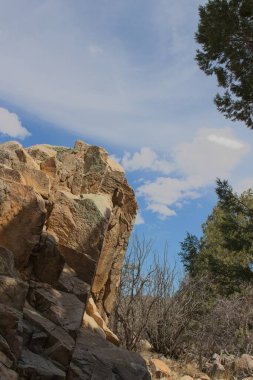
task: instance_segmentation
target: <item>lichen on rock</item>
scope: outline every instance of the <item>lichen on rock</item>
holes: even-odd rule
[[[88,145],[81,141],[77,141],[73,149],[47,145],[36,145],[25,149],[18,142],[9,142],[0,145],[0,373],[7,379],[15,379],[19,375],[21,379],[91,379],[95,365],[97,373],[109,379],[116,379],[114,374],[118,371],[117,379],[127,379],[127,374],[131,374],[131,379],[149,379],[144,361],[136,355],[129,354],[130,362],[124,364],[126,353],[110,342],[118,344],[117,338],[106,326],[107,319],[113,307],[125,252],[136,214],[137,206],[133,191],[128,184],[121,166],[112,160],[104,149]],[[89,351],[80,361],[78,356],[84,349]],[[90,326],[95,325],[103,332],[99,335]],[[84,323],[87,314],[90,323]],[[89,306],[86,314],[86,304],[89,299]],[[118,349],[118,359],[114,354]],[[94,351],[99,357],[95,360]],[[107,348],[107,355],[103,354]]]

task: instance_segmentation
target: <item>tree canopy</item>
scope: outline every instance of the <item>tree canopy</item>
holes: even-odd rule
[[[253,194],[251,190],[246,191],[239,195],[234,193],[227,181],[222,181],[218,180],[217,185],[216,192],[218,196],[218,201],[211,214],[203,225],[203,236],[199,239],[188,233],[181,245],[181,256],[184,266],[190,277],[198,277],[206,276],[210,281],[210,285],[216,294],[226,296],[232,294],[240,289],[240,287],[253,282],[253,272],[252,268],[253,258]]]
[[[243,121],[247,127],[253,129],[253,0],[208,0],[205,6],[199,6],[199,20],[198,29],[196,35],[196,40],[200,45],[202,49],[197,50],[196,59],[200,68],[208,75],[216,75],[219,86],[225,90],[220,94],[216,95],[214,101],[219,111],[224,114],[226,118],[233,120]]]

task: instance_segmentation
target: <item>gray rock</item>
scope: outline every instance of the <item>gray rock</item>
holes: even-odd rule
[[[65,265],[59,279],[58,284],[58,289],[66,292],[75,294],[77,298],[85,304],[86,304],[88,298],[90,293],[90,285],[83,281],[79,279],[76,272],[66,264]]]
[[[7,343],[12,353],[17,360],[21,356],[22,343],[22,313],[19,311],[11,307],[6,305],[0,304],[0,333]]]
[[[43,355],[49,358],[52,357],[56,361],[63,365],[65,365],[69,363],[75,343],[73,338],[63,329],[47,319],[41,315],[34,309],[30,305],[26,305],[24,309],[24,317],[28,323],[34,326],[34,332],[32,333],[31,342],[34,336],[36,342],[35,351],[43,353]],[[47,334],[47,339],[44,339],[44,335],[38,334],[42,332]],[[33,349],[34,347],[33,343],[31,343],[30,349]]]
[[[9,367],[11,367],[11,366],[15,360],[15,357],[12,352],[9,345],[6,340],[7,339],[3,338],[0,334],[0,353],[3,355],[0,357],[0,361],[2,362]],[[6,364],[9,363],[10,365]],[[4,357],[4,361],[3,359]]]
[[[85,306],[75,295],[57,290],[45,285],[41,284],[33,284],[30,290],[29,299],[32,306],[41,314],[54,323],[60,326],[64,329],[70,332],[74,332],[79,329],[82,321]]]
[[[50,361],[26,349],[23,349],[22,356],[18,364],[18,370],[20,375],[27,379],[32,380],[65,380],[66,373],[59,368]]]
[[[8,368],[4,365],[1,362],[0,365],[0,379],[3,380],[18,380],[18,374],[14,371]]]
[[[43,233],[40,239],[39,243],[33,251],[32,259],[33,269],[33,276],[35,277],[36,281],[43,282],[54,285],[58,280],[63,268],[64,264],[64,260],[59,251],[55,238],[47,233]]]
[[[78,337],[69,370],[67,380],[99,380],[103,379],[110,380],[152,380],[146,366],[145,361],[137,354],[117,347],[102,338],[97,334],[89,330],[81,329]]]
[[[15,268],[14,261],[14,257],[13,253],[4,247],[0,246],[0,275],[2,275],[12,277],[17,277],[17,271]]]
[[[17,310],[22,310],[24,305],[27,293],[28,288],[28,284],[19,279],[6,276],[1,276],[0,274],[0,303],[19,309]]]

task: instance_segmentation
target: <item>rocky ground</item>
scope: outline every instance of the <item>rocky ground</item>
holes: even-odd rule
[[[147,341],[144,341],[143,348],[141,355],[145,360],[151,376],[152,380],[160,379],[165,380],[242,380],[253,380],[253,356],[246,354],[244,354],[238,357],[224,353],[220,355],[214,354],[211,360],[205,362],[201,370],[197,362],[189,361],[183,361],[173,360],[153,352],[151,347]]]

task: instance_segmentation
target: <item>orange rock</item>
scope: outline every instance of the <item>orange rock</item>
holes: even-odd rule
[[[135,219],[137,208],[134,192],[128,184],[122,167],[111,159],[105,149],[78,141],[73,149],[60,146],[38,145],[24,149],[17,141],[0,144],[0,247],[0,346],[0,361],[5,365],[0,368],[0,379],[16,380],[16,373],[6,367],[13,362],[19,363],[17,370],[22,378],[46,378],[63,380],[66,376],[62,369],[67,370],[69,380],[85,372],[80,378],[93,377],[94,367],[98,366],[100,371],[95,374],[100,378],[110,378],[124,370],[125,379],[134,380],[148,376],[144,360],[136,354],[114,346],[119,344],[119,338],[107,327],[107,320],[113,308],[120,279],[120,275],[129,238]],[[156,372],[166,376],[169,372],[166,364],[160,365],[158,360]]]
[[[90,297],[87,303],[86,308],[86,312],[88,316],[94,320],[96,324],[103,332],[104,333],[107,340],[116,345],[119,345],[119,340],[117,336],[110,330],[103,319],[99,313],[97,308],[92,297]],[[90,326],[92,326],[92,324],[90,320],[89,318]],[[87,316],[86,319],[87,321]]]
[[[152,373],[153,374],[157,376],[169,376],[171,375],[171,371],[169,368],[162,360],[158,359],[150,359],[150,363],[149,361],[151,371]]]

